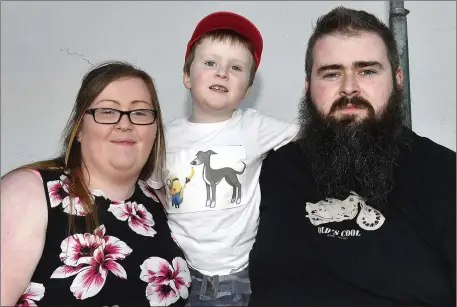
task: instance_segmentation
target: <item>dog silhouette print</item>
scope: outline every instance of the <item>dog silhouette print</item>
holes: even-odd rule
[[[198,151],[194,160],[190,164],[195,166],[198,165],[203,165],[203,179],[206,185],[206,192],[207,196],[206,203],[206,207],[214,208],[216,205],[216,188],[219,183],[224,179],[233,189],[231,200],[231,204],[232,203],[236,202],[238,205],[241,201],[241,185],[238,179],[237,175],[243,174],[246,168],[246,164],[243,161],[244,166],[243,170],[239,172],[229,167],[225,167],[218,169],[212,168],[210,164],[211,156],[212,155],[217,153],[211,150],[206,151]]]

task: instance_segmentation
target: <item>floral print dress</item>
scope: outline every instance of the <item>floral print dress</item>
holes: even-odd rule
[[[91,190],[98,211],[99,225],[92,233],[85,232],[85,211],[78,199],[74,199],[71,207],[68,192],[68,174],[61,171],[41,171],[48,205],[48,223],[43,253],[30,282],[16,306],[37,306],[41,307],[54,306],[120,306],[184,306],[188,296],[191,279],[188,267],[181,250],[173,240],[163,208],[154,191],[143,181],[138,181],[133,196],[122,202],[110,201],[101,191]],[[68,233],[68,214],[73,214],[77,231],[71,234]]]

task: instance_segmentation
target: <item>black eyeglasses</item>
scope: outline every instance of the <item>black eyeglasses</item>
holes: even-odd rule
[[[139,109],[127,111],[123,111],[115,109],[109,108],[93,108],[85,111],[85,114],[91,114],[96,122],[100,124],[117,124],[121,119],[123,115],[127,115],[131,123],[137,125],[149,125],[153,124],[156,120],[157,116],[157,111],[150,109]]]

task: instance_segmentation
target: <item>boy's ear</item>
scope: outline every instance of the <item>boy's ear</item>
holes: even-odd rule
[[[184,86],[188,89],[192,89],[191,88],[190,76],[186,73],[184,73],[183,76],[183,82]]]
[[[396,72],[396,79],[397,85],[399,88],[403,88],[403,81],[404,77],[403,70],[399,67]]]
[[[249,86],[246,91],[244,95],[243,99],[246,99],[249,95],[251,91],[252,87],[253,86]]]

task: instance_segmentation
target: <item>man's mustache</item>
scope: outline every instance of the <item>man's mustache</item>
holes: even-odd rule
[[[374,114],[374,109],[372,106],[368,101],[363,98],[359,96],[355,96],[351,98],[349,98],[345,96],[343,96],[337,100],[333,103],[329,113],[329,115],[333,114],[336,110],[343,108],[350,104],[354,106],[359,108],[363,108],[368,109],[369,114]]]

